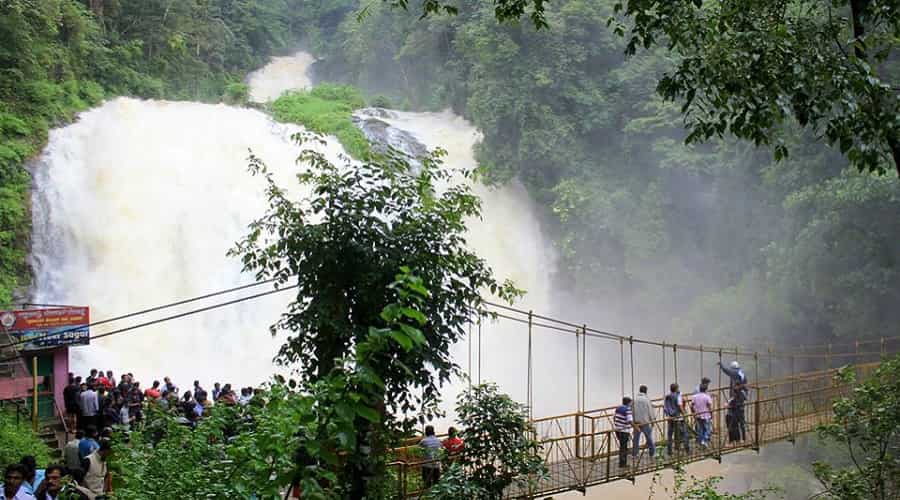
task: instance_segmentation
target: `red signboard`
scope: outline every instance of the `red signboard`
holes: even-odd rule
[[[57,308],[37,309],[6,311],[0,311],[0,328],[4,329],[17,340],[27,341],[24,350],[37,349],[62,345],[76,345],[89,343],[89,331],[88,326],[90,322],[88,307],[61,307]]]

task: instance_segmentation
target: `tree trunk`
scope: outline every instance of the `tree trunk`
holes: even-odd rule
[[[89,0],[88,5],[89,9],[98,17],[102,17],[104,10],[104,0]]]
[[[862,40],[865,34],[865,28],[862,22],[862,17],[863,13],[869,6],[870,0],[851,0],[850,4],[854,38],[854,52],[859,59],[866,60],[866,47],[862,44]]]
[[[895,168],[897,172],[898,178],[900,178],[900,139],[898,139],[897,134],[891,134],[888,138],[888,143],[891,150],[893,159],[895,164]]]

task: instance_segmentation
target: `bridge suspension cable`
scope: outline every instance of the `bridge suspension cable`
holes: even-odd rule
[[[771,350],[761,353],[755,350],[744,349],[734,346],[720,346],[681,344],[671,344],[664,341],[622,335],[595,329],[563,320],[526,311],[510,306],[489,301],[482,301],[483,305],[493,309],[498,309],[506,312],[499,312],[495,310],[479,309],[479,316],[497,317],[528,325],[528,317],[539,319],[543,322],[532,322],[533,326],[568,335],[583,335],[587,337],[654,346],[665,348],[672,347],[676,351],[681,350],[701,353],[722,351],[736,356],[755,357],[787,358],[792,357],[812,359],[828,359],[835,356],[850,357],[856,356],[861,357],[871,356],[885,352],[884,342],[899,340],[900,336],[887,337],[836,344],[803,345],[799,346],[800,351],[779,351]],[[837,346],[846,347],[857,347],[855,352],[834,353],[832,349]],[[876,344],[881,344],[878,351],[859,351],[858,346]],[[826,353],[806,352],[806,349],[829,349]]]
[[[103,338],[168,321],[216,309],[298,288],[299,284],[295,284],[219,303],[214,304],[153,320],[99,334],[91,337],[92,340]],[[275,281],[271,279],[204,295],[143,310],[113,318],[106,319],[87,325],[92,326],[104,324],[188,303],[256,286]],[[6,345],[8,347],[30,342],[72,331],[70,329],[57,332],[50,333],[14,342]],[[0,359],[0,363],[11,361],[25,356],[20,352],[19,354]]]

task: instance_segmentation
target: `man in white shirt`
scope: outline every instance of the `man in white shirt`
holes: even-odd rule
[[[652,424],[655,419],[651,401],[647,393],[648,389],[646,385],[641,385],[638,393],[633,403],[633,413],[634,429],[632,453],[633,462],[637,464],[640,440],[640,436],[644,434],[651,459],[655,456],[655,444],[653,438],[653,433]]]
[[[99,412],[99,403],[97,394],[92,386],[86,386],[83,384],[84,389],[80,395],[80,403],[82,418],[82,428],[85,428],[90,425],[100,428],[99,422],[97,416]]]

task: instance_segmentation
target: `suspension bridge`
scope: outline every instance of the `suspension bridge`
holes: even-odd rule
[[[505,492],[508,499],[537,498],[573,491],[585,493],[587,488],[619,480],[634,480],[638,476],[678,465],[706,460],[721,460],[724,455],[746,450],[757,450],[769,443],[793,440],[832,420],[833,402],[851,393],[852,385],[838,382],[836,376],[841,368],[854,369],[857,381],[863,381],[872,374],[884,356],[900,351],[900,337],[858,340],[850,343],[794,346],[788,350],[776,350],[771,344],[760,349],[682,344],[622,336],[494,303],[487,303],[483,317],[517,324],[527,339],[527,402],[533,435],[547,471],[545,475],[520,479]],[[618,355],[618,386],[621,395],[635,394],[636,374],[656,373],[666,391],[671,382],[680,383],[687,398],[704,375],[717,384],[708,390],[714,401],[711,438],[707,446],[701,447],[696,443],[692,414],[685,417],[689,450],[681,441],[667,451],[667,428],[670,423],[663,414],[663,393],[652,399],[654,418],[651,427],[657,453],[652,457],[643,438],[635,460],[630,449],[627,467],[619,467],[619,442],[612,422],[617,405],[594,408],[586,408],[588,380],[588,340],[604,342]],[[534,336],[542,330],[574,337],[576,409],[569,413],[534,418]],[[747,374],[750,397],[745,406],[746,431],[740,440],[730,441],[726,426],[726,417],[730,388],[717,364],[740,360]],[[420,470],[425,463],[409,446],[395,450],[395,460],[389,464],[398,479],[399,498],[418,498],[424,493]],[[482,330],[489,328],[490,321],[479,321],[472,341],[480,346]],[[469,378],[482,370],[472,364],[470,347]],[[712,367],[713,372],[704,372],[704,367]]]
[[[627,480],[676,465],[710,459],[721,460],[724,455],[748,449],[757,450],[766,444],[779,441],[791,441],[831,420],[834,401],[849,394],[853,386],[838,382],[835,376],[843,366],[855,370],[857,382],[867,379],[886,355],[900,352],[900,337],[858,340],[850,343],[792,347],[778,351],[771,345],[756,348],[681,344],[620,335],[486,301],[477,321],[477,330],[469,335],[469,379],[481,380],[481,344],[483,331],[501,321],[515,326],[518,337],[527,339],[525,405],[547,473],[538,477],[522,478],[505,492],[508,499],[544,497],[570,491],[584,492],[589,487],[623,479]],[[660,388],[667,388],[670,382],[680,382],[687,396],[702,376],[717,377],[716,386],[708,391],[714,400],[712,435],[708,446],[673,447],[671,454],[666,452],[667,421],[662,412],[663,389],[652,403],[655,418],[651,425],[657,453],[651,457],[644,442],[636,458],[621,468],[618,463],[618,442],[613,425],[614,405],[594,408],[588,407],[588,346],[595,350],[597,342],[605,346],[607,365],[611,354],[617,354],[619,395],[634,394],[636,383],[644,384],[652,373],[659,377]],[[536,418],[533,413],[535,396],[535,335],[546,331],[574,338],[574,375],[575,409],[569,413]],[[748,375],[750,398],[745,405],[746,433],[741,440],[730,441],[724,432],[729,388],[716,364],[740,359]],[[401,499],[422,497],[421,468],[425,461],[414,456],[411,446],[394,450],[394,460],[389,465],[398,481],[398,495]],[[117,335],[155,324],[294,289],[292,285],[209,305],[105,332],[94,339]],[[114,322],[274,282],[266,280],[93,322],[89,327]],[[0,352],[11,351],[11,355],[0,357],[0,363],[20,363],[23,355],[16,348],[26,341],[7,339]],[[477,341],[477,364],[473,361],[472,348]],[[693,428],[691,415],[686,416],[688,429]]]

